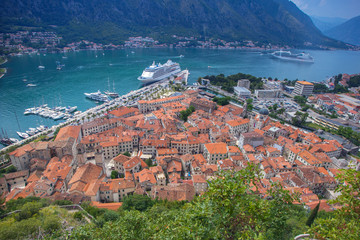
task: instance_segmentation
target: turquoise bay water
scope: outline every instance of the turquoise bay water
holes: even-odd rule
[[[110,78],[111,89],[113,81],[117,92],[123,94],[140,87],[137,77],[142,73],[143,69],[154,61],[163,63],[169,59],[180,63],[181,68],[190,70],[190,83],[194,82],[201,76],[224,73],[225,75],[234,74],[239,72],[248,73],[260,77],[270,77],[282,79],[286,78],[313,81],[320,81],[339,73],[360,73],[360,52],[340,51],[308,51],[315,59],[315,64],[288,62],[272,59],[267,55],[262,55],[258,52],[233,50],[173,49],[128,49],[113,51],[85,51],[61,54],[33,55],[27,55],[11,58],[3,67],[8,67],[8,72],[0,81],[0,133],[2,128],[11,137],[17,137],[16,131],[24,131],[31,127],[35,127],[41,124],[51,126],[58,122],[36,116],[24,116],[23,112],[27,108],[46,103],[50,106],[78,106],[78,110],[83,111],[95,105],[94,102],[85,98],[84,92],[94,92],[98,90],[103,91],[107,89],[107,79]],[[60,71],[56,69],[56,61],[62,62],[66,66]],[[26,87],[28,83],[36,84],[38,87]],[[45,66],[45,70],[38,70],[39,65]],[[19,121],[19,127],[16,120],[16,115]],[[184,59],[178,56],[185,55]]]

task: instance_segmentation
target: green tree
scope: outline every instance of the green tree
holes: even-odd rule
[[[122,154],[129,157],[131,157],[131,155],[127,150],[125,153]]]
[[[51,215],[45,218],[43,223],[42,226],[45,231],[49,233],[51,233],[59,229],[61,225],[58,216],[52,215]]]
[[[103,216],[103,217],[106,222],[110,221],[114,221],[113,222],[119,219],[119,215],[118,213],[114,211],[109,210],[105,212]]]
[[[133,210],[144,211],[151,207],[154,203],[151,199],[150,197],[142,195],[134,194],[135,195],[131,195],[124,198],[123,203],[121,207],[124,210]]]
[[[153,166],[152,159],[148,158],[150,159],[146,159],[145,162],[148,166],[149,167]]]
[[[295,96],[294,99],[295,103],[296,101],[300,106],[304,106],[302,105],[306,104],[307,101],[306,97],[302,96]]]
[[[360,172],[353,169],[346,170],[341,170],[341,174],[336,177],[340,184],[339,184],[335,191],[342,194],[335,199],[329,202],[332,204],[337,204],[342,207],[334,212],[333,217],[329,218],[316,219],[309,232],[310,232],[313,238],[320,239],[338,239],[342,240],[353,239],[359,239],[360,233],[360,226],[359,222],[360,216],[360,200],[359,196],[360,182]]]
[[[114,170],[111,172],[111,179],[115,179],[119,177],[119,175],[118,171]]]

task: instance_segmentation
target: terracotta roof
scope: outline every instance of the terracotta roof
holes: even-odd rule
[[[139,113],[139,110],[136,108],[130,108],[122,106],[122,107],[116,109],[109,112],[109,114],[113,115],[117,117],[121,117],[130,113]]]
[[[113,161],[123,164],[129,160],[130,160],[130,157],[126,156],[122,154],[120,154],[114,158],[113,157]]]
[[[110,203],[103,203],[92,201],[91,203],[94,207],[107,209],[115,211],[119,209],[122,205],[122,202]]]
[[[227,145],[224,143],[209,143],[204,145],[206,149],[207,149],[210,154],[226,154],[227,152]]]
[[[67,126],[62,128],[61,128],[57,135],[55,139],[55,141],[67,140],[68,138],[72,138],[77,139],[81,131],[81,126]]]
[[[26,181],[28,182],[26,183],[30,183],[33,182],[38,181],[42,175],[42,172],[37,170],[33,172]]]
[[[255,152],[255,150],[251,145],[247,144],[243,146],[244,151],[247,152]]]
[[[175,148],[161,148],[157,149],[158,156],[159,155],[169,155],[178,154],[178,150]]]
[[[85,195],[88,196],[96,196],[96,195],[98,191],[102,180],[100,179],[93,179],[89,181],[86,185],[83,190]]]
[[[127,161],[123,164],[125,170],[126,169],[130,169],[134,167],[139,164],[141,164],[141,160],[140,158],[136,156],[137,157],[134,157]]]
[[[85,185],[93,179],[98,179],[100,175],[102,172],[102,168],[91,163],[88,163],[84,165],[80,167],[79,167],[69,182],[69,185],[71,185],[79,181],[84,183]]]
[[[226,123],[228,124],[232,127],[235,127],[241,125],[248,124],[250,120],[248,119],[244,119],[240,118],[236,120],[231,120]]]
[[[29,170],[21,170],[23,171],[12,172],[14,173],[9,173],[4,175],[6,180],[13,179],[15,179],[21,177],[27,178],[29,175]]]
[[[19,157],[23,155],[28,152],[31,152],[34,148],[29,144],[27,144],[23,146],[18,148],[12,152],[8,154],[11,155],[12,155],[16,157]]]
[[[137,177],[140,183],[145,182],[149,182],[153,184],[156,184],[156,180],[152,171],[148,169],[143,169],[143,170],[139,172],[134,174],[134,175],[137,180]]]

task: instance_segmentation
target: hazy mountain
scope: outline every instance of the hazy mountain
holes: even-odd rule
[[[329,30],[325,32],[326,35],[332,37],[332,38],[340,40],[344,42],[356,45],[360,45],[360,16],[353,18],[344,23]]]
[[[14,24],[18,30],[31,26],[39,26],[47,30],[50,25],[68,41],[87,39],[102,42],[112,42],[125,39],[132,35],[148,35],[164,41],[168,40],[173,33],[182,36],[191,36],[221,38],[227,40],[250,40],[293,45],[291,46],[303,47],[305,42],[310,42],[316,45],[322,45],[338,47],[344,47],[343,43],[327,38],[315,27],[310,18],[296,7],[291,1],[285,0],[105,0],[3,0],[0,6],[2,26],[3,31],[14,30]]]
[[[323,32],[335,27],[347,21],[349,19],[334,17],[324,17],[314,16],[310,16],[314,24],[317,28]]]

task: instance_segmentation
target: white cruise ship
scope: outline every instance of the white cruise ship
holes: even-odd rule
[[[97,92],[93,93],[84,93],[87,98],[97,101],[102,102],[106,102],[110,101],[109,97],[106,95],[101,93],[99,89]]]
[[[294,54],[289,51],[285,51],[279,50],[281,51],[277,51],[271,54],[272,56],[272,57],[283,60],[292,61],[303,62],[310,63],[314,63],[314,59],[310,56],[310,54],[302,52],[303,53],[298,54]]]
[[[168,60],[165,64],[155,64],[155,62],[150,66],[145,69],[140,77],[137,79],[143,83],[148,83],[160,81],[169,77],[171,77],[177,74],[182,71],[181,70],[179,64],[171,61],[172,60]]]

